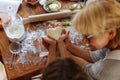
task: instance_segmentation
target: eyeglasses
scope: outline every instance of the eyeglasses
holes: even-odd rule
[[[89,41],[90,41],[90,39],[94,36],[92,35],[83,35],[83,37]]]
[[[89,47],[90,43],[91,40],[90,39],[94,36],[92,35],[83,35],[82,46],[82,48],[89,50],[91,49]]]
[[[83,35],[83,41],[82,39],[83,45],[85,42],[85,46],[89,46],[89,45],[91,41],[91,37],[92,39],[93,35]]]

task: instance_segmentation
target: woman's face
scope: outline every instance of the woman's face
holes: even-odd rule
[[[101,33],[103,34],[99,34],[95,36],[91,36],[91,37],[86,39],[86,42],[90,44],[89,45],[88,47],[92,50],[96,50],[101,49],[105,47],[106,47],[110,40],[109,38],[109,34],[107,33]]]

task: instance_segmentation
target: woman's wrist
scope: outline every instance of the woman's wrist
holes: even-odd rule
[[[73,46],[70,42],[69,44],[65,44],[66,49],[68,49],[68,50]]]

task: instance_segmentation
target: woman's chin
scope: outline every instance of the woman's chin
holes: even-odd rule
[[[90,47],[90,50],[93,51],[103,49],[101,48]]]
[[[91,52],[92,51],[99,50],[98,48],[91,46],[90,47]]]

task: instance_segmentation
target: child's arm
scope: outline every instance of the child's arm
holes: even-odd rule
[[[70,54],[65,47],[65,45],[63,41],[58,41],[58,46],[61,58],[62,57],[69,57],[69,53]]]
[[[90,55],[89,51],[82,49],[79,47],[71,43],[69,37],[67,37],[65,41],[66,45],[65,43],[67,49],[71,52],[72,52],[73,55],[80,57],[84,59],[89,62],[93,62]]]
[[[79,65],[80,68],[81,66],[81,68],[87,63],[89,63],[87,61],[79,57],[77,57],[69,53],[69,51],[67,51],[67,50],[64,45],[65,45],[64,42],[62,42],[62,41],[58,43],[60,53],[61,57],[66,57],[70,58],[75,61],[75,63]]]
[[[56,59],[56,41],[47,37],[46,38],[42,38],[42,42],[45,47],[49,52],[48,56],[47,63],[48,64],[54,60]]]
[[[70,33],[67,32],[63,34],[62,35],[59,39],[60,40],[57,40],[59,52],[60,52],[60,56],[63,57],[69,57],[69,53],[65,47],[64,41],[68,35]]]
[[[80,68],[83,68],[84,65],[88,63],[87,61],[79,57],[75,56],[71,54],[70,53],[70,58],[77,64],[78,64]]]
[[[89,63],[87,61],[79,57],[77,57],[69,53],[69,51],[65,48],[65,44],[64,41],[68,35],[68,33],[65,33],[65,34],[61,36],[59,40],[56,42],[58,42],[58,46],[60,53],[61,57],[66,57],[70,58],[75,61],[75,63],[79,65],[81,68],[87,63]]]

